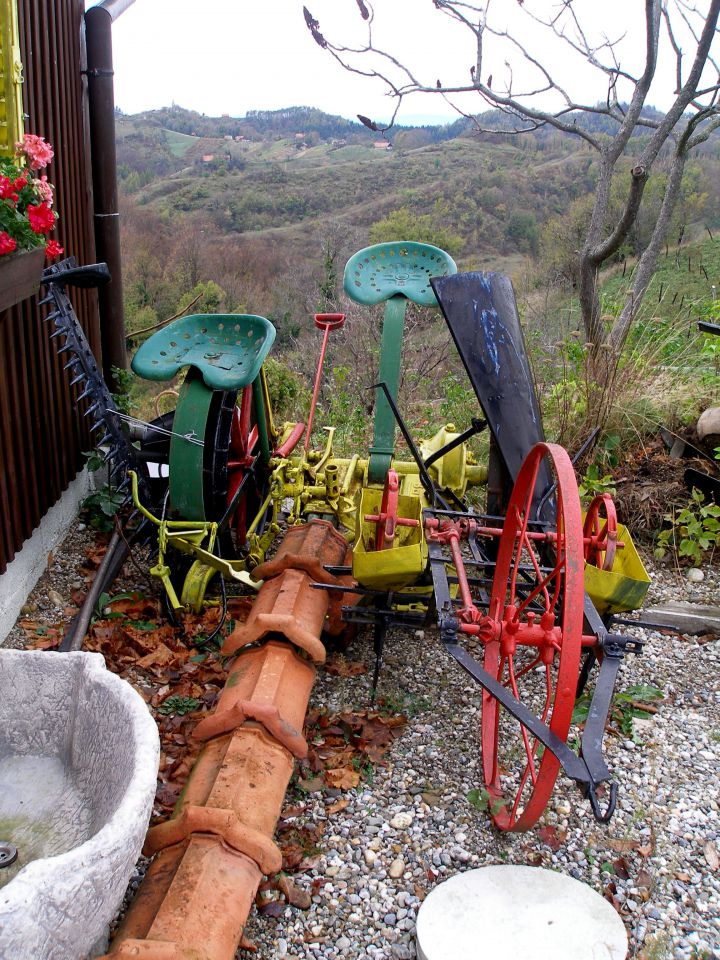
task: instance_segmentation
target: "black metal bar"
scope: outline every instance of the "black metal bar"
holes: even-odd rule
[[[451,656],[520,723],[531,732],[533,736],[555,755],[569,778],[584,786],[588,786],[591,780],[585,760],[577,755],[534,714],[523,704],[515,698],[509,690],[489,673],[465,650],[457,644],[445,644],[446,649]]]
[[[494,521],[503,525],[506,519],[505,516],[493,514],[483,514],[472,511],[463,511],[451,510],[448,508],[427,507],[423,509],[423,514],[432,517],[444,517],[461,519],[465,520],[469,519],[484,523],[487,521]],[[538,528],[544,531],[555,525],[545,520],[528,520],[526,525],[530,528]],[[498,528],[498,533],[502,532],[502,526]]]
[[[720,335],[720,324],[715,324],[710,322],[704,321],[698,321],[698,328],[700,331],[716,335]]]
[[[424,461],[425,467],[428,468],[445,455],[487,427],[487,421],[480,418],[472,418],[471,426],[450,441],[434,453]]]
[[[425,463],[407,427],[394,399],[391,394],[385,382],[380,382],[373,385],[373,387],[382,389],[403,436],[418,467],[421,483],[432,504],[439,502],[447,510],[448,506],[438,492],[426,468]]]

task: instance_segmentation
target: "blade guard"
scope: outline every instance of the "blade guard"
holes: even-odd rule
[[[528,361],[512,284],[507,276],[497,273],[471,272],[435,278],[430,281],[474,390],[512,480],[516,479],[523,460],[535,444],[545,440],[539,406]],[[552,481],[546,467],[541,465],[541,475],[536,486],[538,494],[534,502],[539,510]],[[551,503],[542,507],[543,519],[551,519],[555,512]]]

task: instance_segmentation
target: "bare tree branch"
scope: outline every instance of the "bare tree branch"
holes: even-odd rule
[[[688,0],[643,0],[644,32],[641,42],[624,34],[593,36],[585,27],[572,0],[562,0],[553,7],[546,1],[547,15],[535,12],[525,0],[518,0],[523,15],[533,31],[528,41],[491,18],[491,0],[484,5],[463,0],[432,0],[436,9],[472,36],[476,55],[466,83],[443,84],[422,79],[405,63],[373,43],[372,24],[374,12],[370,6],[366,44],[352,48],[329,43],[310,14],[309,30],[321,37],[325,47],[347,71],[383,80],[395,102],[394,123],[400,102],[412,94],[440,95],[459,115],[472,121],[479,132],[517,135],[548,127],[582,139],[598,153],[594,202],[577,268],[581,309],[587,338],[598,347],[605,336],[600,321],[598,274],[600,266],[621,248],[637,218],[656,160],[672,146],[672,159],[658,219],[652,237],[638,264],[633,292],[609,341],[613,349],[623,342],[655,265],[659,248],[675,208],[688,153],[720,128],[720,74],[711,51],[718,32],[720,0],[703,0],[702,9]],[[560,80],[556,65],[548,60],[546,38],[561,44],[604,77],[602,94],[595,103],[580,103]],[[657,73],[661,31],[674,52],[674,101],[662,115],[648,113],[648,96]],[[507,121],[499,126],[469,112],[461,97],[472,92]],[[618,215],[610,217],[613,184],[631,169],[627,198]],[[488,57],[509,50],[505,80],[483,75]],[[642,53],[639,71],[621,62],[631,38],[635,50]],[[513,62],[523,63],[532,79],[516,90]],[[605,117],[606,123],[597,128],[584,120]],[[707,67],[715,68],[715,81],[707,81]],[[554,108],[548,107],[546,100],[551,93],[557,100]],[[369,70],[360,65],[363,60],[372,61]],[[648,130],[648,136],[636,138],[641,130]]]

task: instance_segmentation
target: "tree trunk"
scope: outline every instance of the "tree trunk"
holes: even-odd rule
[[[625,342],[639,305],[654,274],[658,257],[665,239],[672,215],[676,205],[680,190],[687,154],[684,145],[679,147],[673,159],[660,212],[649,243],[639,259],[636,268],[632,287],[627,295],[625,304],[607,339],[607,343],[612,353],[617,355]]]

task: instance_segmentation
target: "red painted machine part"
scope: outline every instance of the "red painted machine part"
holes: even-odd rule
[[[378,524],[375,542],[375,550],[382,550],[393,546],[397,526],[419,526],[419,521],[411,518],[403,518],[398,516],[399,493],[400,483],[397,471],[390,469],[387,474],[379,514],[365,514],[364,521]]]
[[[324,331],[323,339],[317,369],[307,427],[304,449],[306,458],[308,453],[315,411],[321,383],[322,371],[326,349],[330,331],[341,328],[344,324],[345,314],[316,314],[314,319],[316,326]]]
[[[579,673],[583,616],[583,532],[576,478],[567,452],[559,445],[540,443],[532,449],[520,469],[509,504],[500,541],[488,615],[496,626],[485,637],[484,668],[564,741],[568,738]],[[519,831],[530,829],[545,809],[559,771],[560,762],[489,694],[483,691],[481,729],[483,770],[491,816],[499,829]],[[529,534],[528,525],[542,461],[547,461],[556,480],[557,523],[553,538],[538,538]]]
[[[591,502],[587,511],[583,529],[584,541],[584,555],[586,562],[602,570],[608,571],[612,570],[617,547],[621,545],[617,541],[617,515],[613,499],[609,494],[605,493],[596,496]]]

